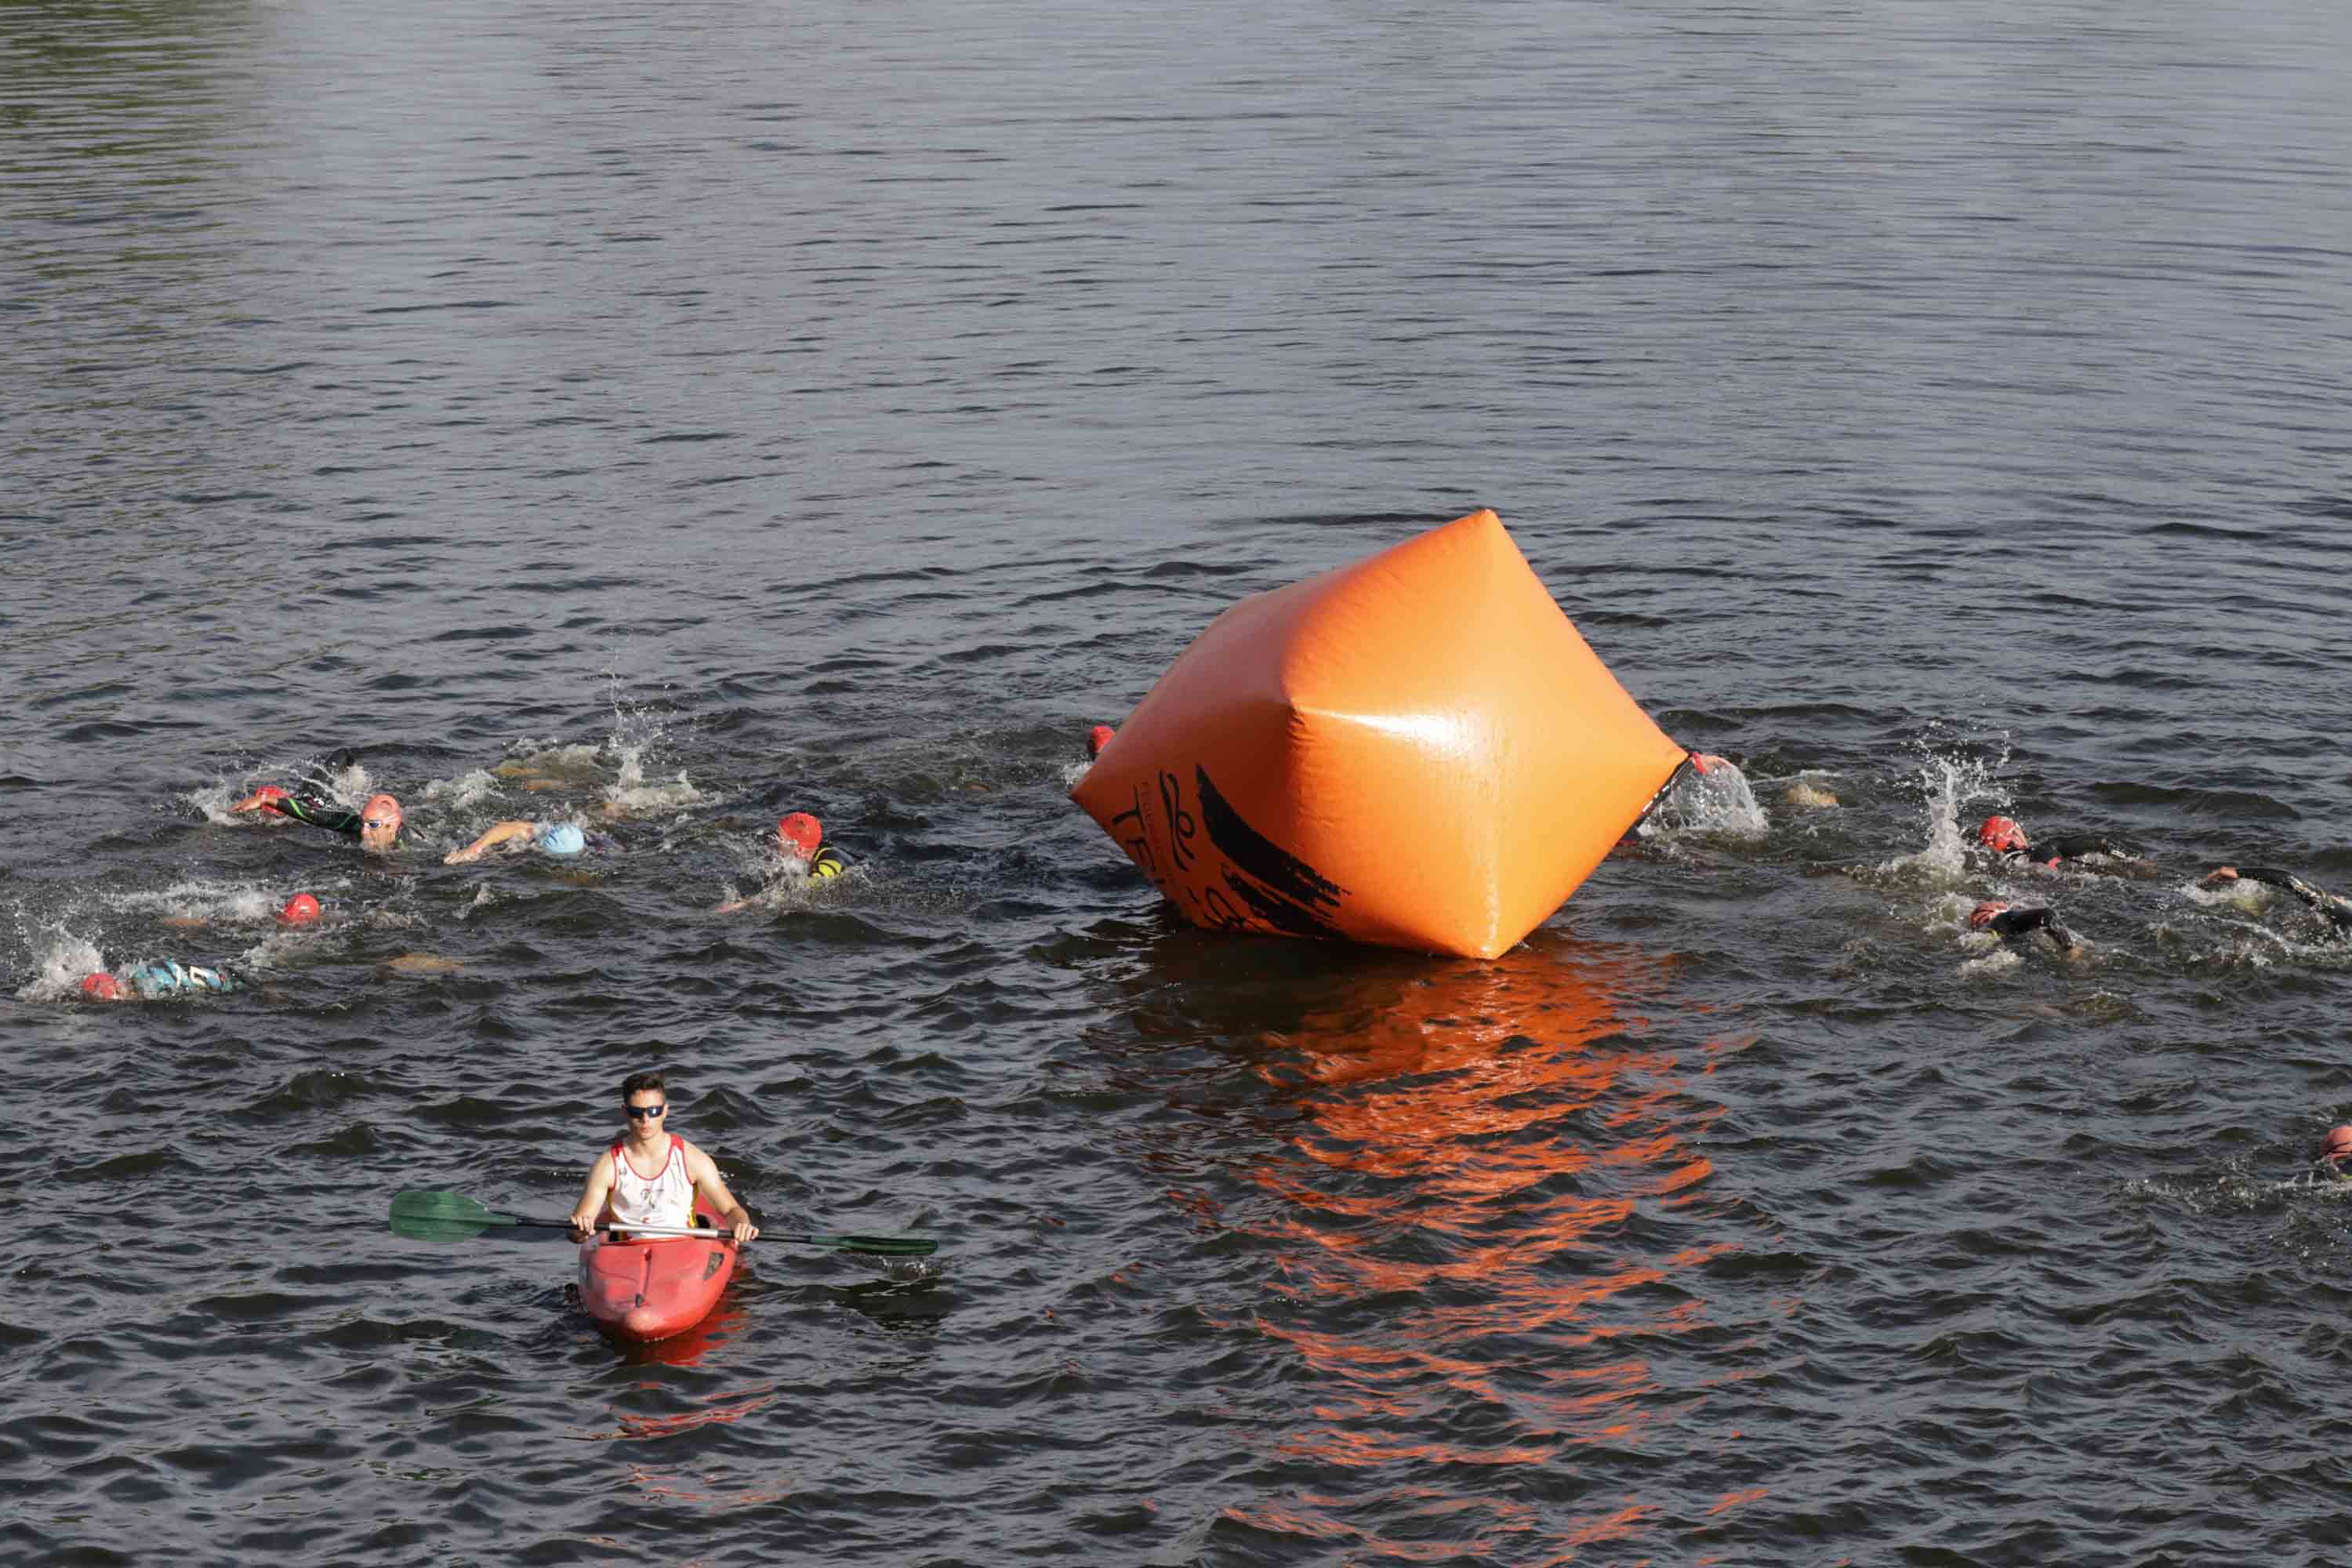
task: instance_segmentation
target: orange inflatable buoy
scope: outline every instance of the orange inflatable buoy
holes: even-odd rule
[[[1620,686],[1555,604],[1492,510],[1480,510],[1349,565],[1240,602],[1221,614],[1172,664],[1071,791],[1073,795],[1184,914],[1207,928],[1344,939],[1489,959],[1511,948],[1572,893],[1666,784],[1685,756]]]

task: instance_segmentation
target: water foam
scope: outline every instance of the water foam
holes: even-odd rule
[[[1637,826],[1637,837],[1670,837],[1686,834],[1749,840],[1760,839],[1769,832],[1769,818],[1758,802],[1747,776],[1734,764],[1722,761],[1702,774],[1695,767],[1682,771],[1669,790]]]
[[[57,930],[48,946],[37,956],[33,976],[14,994],[19,1001],[51,1002],[79,998],[82,980],[89,974],[108,969],[102,953],[93,942]]]

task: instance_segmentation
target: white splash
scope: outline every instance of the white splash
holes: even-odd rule
[[[435,780],[427,783],[423,792],[424,800],[456,809],[470,808],[498,792],[499,781],[488,770],[474,769],[448,780]]]
[[[682,770],[671,783],[647,784],[643,767],[644,754],[649,742],[624,742],[616,736],[612,744],[617,754],[619,768],[616,781],[604,789],[604,812],[606,816],[642,816],[677,810],[701,802],[706,798]]]
[[[171,920],[239,924],[260,923],[273,919],[289,894],[280,894],[251,885],[190,881],[157,890],[105,895],[105,901],[115,909],[131,913],[158,913]]]
[[[39,955],[32,977],[14,994],[19,1001],[51,1002],[79,998],[83,978],[108,967],[99,948],[88,940],[58,931],[49,947]]]
[[[2000,802],[1990,779],[2006,757],[1989,763],[1928,752],[1916,779],[1922,801],[1925,843],[1920,850],[1883,862],[1879,869],[1889,873],[1920,875],[1940,881],[1957,881],[1968,872],[1967,854],[1972,837],[1961,826],[1978,804]]]

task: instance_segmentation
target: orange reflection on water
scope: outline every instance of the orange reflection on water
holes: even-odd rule
[[[789,1486],[725,1489],[686,1485],[670,1472],[642,1466],[631,1466],[631,1479],[649,1496],[675,1502],[711,1506],[721,1509],[734,1509],[777,1501],[793,1495],[794,1489]]]
[[[1491,963],[1434,962],[1416,973],[1370,967],[1358,993],[1272,1037],[1257,1070],[1303,1107],[1290,1146],[1250,1173],[1280,1209],[1253,1228],[1282,1243],[1286,1309],[1258,1313],[1255,1326],[1315,1370],[1319,1385],[1314,1425],[1277,1439],[1277,1452],[1359,1475],[1386,1468],[1421,1479],[1435,1466],[1544,1470],[1606,1487],[1611,1472],[1582,1473],[1582,1449],[1654,1442],[1664,1423],[1696,1426],[1706,1380],[1662,1380],[1652,1347],[1677,1336],[1717,1330],[1701,1300],[1697,1270],[1739,1244],[1695,1237],[1713,1168],[1691,1142],[1721,1110],[1692,1094],[1721,1049],[1686,1017],[1673,1037],[1654,1030],[1647,1013],[1670,1005],[1664,966],[1633,951],[1541,938]],[[1352,1557],[1458,1557],[1465,1540],[1432,1519],[1484,1500],[1433,1491],[1412,1506],[1409,1540],[1349,1524],[1325,1509],[1236,1512],[1260,1528],[1347,1536]],[[1563,1516],[1548,1508],[1515,1522],[1496,1561],[1560,1562],[1598,1542],[1632,1539],[1662,1514],[1664,1505],[1631,1499],[1601,1514]],[[1717,1511],[1751,1501],[1762,1492],[1721,1494]]]
[[[655,1363],[676,1366],[691,1366],[699,1363],[705,1355],[734,1338],[745,1327],[747,1310],[732,1304],[731,1288],[711,1312],[690,1328],[667,1339],[643,1344],[616,1342],[629,1364]]]
[[[1558,1522],[1526,1504],[1494,1497],[1457,1498],[1426,1488],[1399,1488],[1389,1500],[1412,1505],[1419,1515],[1444,1519],[1451,1528],[1443,1540],[1395,1540],[1347,1524],[1322,1510],[1345,1508],[1347,1500],[1307,1496],[1297,1506],[1227,1507],[1223,1516],[1236,1522],[1270,1532],[1347,1546],[1344,1561],[1454,1562],[1466,1556],[1520,1568],[1561,1568],[1579,1560],[1583,1548],[1630,1538],[1657,1510],[1629,1500],[1621,1508]],[[1638,1559],[1626,1568],[1643,1568],[1649,1559]]]

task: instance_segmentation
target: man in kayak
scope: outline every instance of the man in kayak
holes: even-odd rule
[[[835,848],[823,845],[823,825],[811,814],[795,812],[780,818],[769,847],[773,849],[787,878],[794,875],[807,882],[827,881],[842,876],[848,868],[848,862]],[[757,901],[756,897],[732,900],[717,908],[717,913],[736,913]]]
[[[395,845],[403,822],[403,813],[395,797],[383,792],[371,796],[358,814],[341,808],[315,795],[293,795],[279,786],[267,784],[227,808],[234,813],[268,812],[357,838],[364,850],[380,853],[390,850]]]
[[[249,988],[251,981],[233,969],[185,965],[169,960],[143,964],[121,975],[100,971],[86,976],[79,987],[84,997],[93,1000],[118,1001],[138,998],[154,1000],[178,996],[236,992]]]
[[[2208,873],[2200,881],[2205,888],[2221,888],[2238,881],[2255,882],[2284,889],[2327,921],[2332,936],[2340,939],[2352,935],[2352,899],[2326,892],[2284,871],[2270,868],[2221,866]]]
[[[474,862],[493,847],[506,847],[518,849],[537,849],[551,856],[566,858],[583,854],[592,846],[588,836],[575,823],[556,821],[506,820],[496,824],[469,844],[446,855],[445,865]],[[596,847],[607,847],[611,842],[599,834]]]
[[[694,1225],[695,1198],[698,1195],[726,1222],[739,1246],[756,1237],[760,1231],[748,1210],[733,1197],[708,1153],[666,1129],[667,1100],[664,1078],[658,1072],[639,1072],[623,1081],[622,1095],[628,1131],[597,1158],[570,1219],[576,1235],[583,1239],[600,1225],[685,1227]]]
[[[1979,829],[1978,842],[2001,858],[2054,868],[2063,862],[2094,855],[2124,859],[2143,859],[2138,850],[2102,833],[2068,835],[2033,842],[2013,818],[1997,815],[1987,817]]]
[[[2036,931],[2045,933],[2061,953],[2072,956],[2081,949],[2077,940],[2058,921],[2053,910],[2043,906],[2014,907],[2007,900],[1988,900],[1977,904],[1968,919],[1972,930],[1990,931],[2010,942],[2027,941]]]

